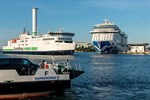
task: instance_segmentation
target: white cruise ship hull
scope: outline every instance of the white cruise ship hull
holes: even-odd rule
[[[128,49],[127,48],[126,46],[122,46],[119,44],[115,43],[115,41],[93,41],[93,45],[97,53],[98,52],[102,54],[116,54],[120,52],[124,52]]]

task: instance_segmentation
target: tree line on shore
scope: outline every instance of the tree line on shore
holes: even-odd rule
[[[75,51],[80,52],[95,52],[95,50],[93,46],[83,47],[85,46],[79,46],[81,47],[77,47],[76,46]]]

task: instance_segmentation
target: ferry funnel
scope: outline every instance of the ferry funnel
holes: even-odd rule
[[[37,12],[38,8],[32,8],[32,35],[37,35]]]

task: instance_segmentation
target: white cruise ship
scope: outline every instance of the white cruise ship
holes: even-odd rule
[[[9,39],[7,46],[3,46],[2,52],[4,53],[17,54],[41,54],[45,55],[66,54],[73,54],[75,49],[75,43],[72,38],[74,35],[74,33],[66,32],[64,32],[61,30],[54,32],[49,32],[46,34],[37,34],[37,8],[33,8],[32,11],[32,34],[30,35],[28,31],[27,33],[24,29],[24,32],[19,35],[20,36],[14,39],[10,40]]]
[[[94,47],[97,52],[104,54],[115,54],[119,52],[126,52],[128,48],[127,45],[127,38],[128,38],[126,34],[123,32],[121,30],[118,26],[108,20],[104,20],[104,23],[100,24],[98,24],[94,25],[94,27],[92,31],[89,32],[92,34],[92,42]]]

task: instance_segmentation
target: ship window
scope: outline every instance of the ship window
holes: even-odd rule
[[[54,41],[57,42],[63,42],[61,41]]]
[[[22,60],[22,64],[26,65],[30,65],[32,63],[27,60]]]
[[[62,40],[62,38],[58,38],[58,40]]]
[[[63,35],[70,36],[74,36],[74,33],[56,33],[50,32],[52,33],[47,33],[52,36],[59,35]]]
[[[13,59],[15,60],[10,60],[10,64],[21,64],[21,60]]]
[[[9,60],[5,59],[4,60],[0,60],[0,64],[2,65],[3,64],[9,64]]]
[[[66,41],[67,40],[72,41],[72,38],[58,38],[58,40],[65,40]]]
[[[45,38],[42,40],[54,40],[54,38]]]
[[[63,41],[66,43],[72,43],[72,41]]]

